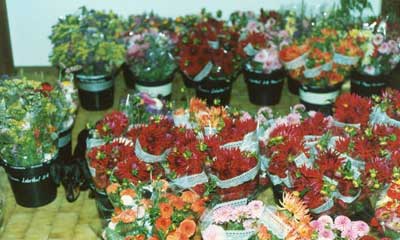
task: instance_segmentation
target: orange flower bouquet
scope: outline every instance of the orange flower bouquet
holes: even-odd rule
[[[185,191],[178,195],[169,193],[169,187],[167,182],[163,180],[157,180],[150,185],[136,184],[124,184],[120,185],[116,183],[110,185],[107,189],[108,194],[114,205],[115,209],[111,220],[103,233],[103,237],[108,240],[121,239],[149,239],[156,240],[193,239],[199,234],[197,221],[204,212],[206,200],[195,193],[190,191]]]

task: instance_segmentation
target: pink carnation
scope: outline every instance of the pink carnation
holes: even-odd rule
[[[362,221],[356,221],[352,222],[351,228],[355,230],[353,231],[356,231],[357,236],[361,237],[367,235],[369,233],[370,229],[367,223],[366,223]]]
[[[333,228],[336,229],[340,230],[338,231],[343,231],[347,228],[351,227],[351,221],[348,217],[344,216],[339,216],[335,218],[334,224]]]
[[[264,206],[263,202],[258,200],[254,200],[248,204],[248,208],[250,211],[250,215],[254,218],[260,218],[264,210]]]
[[[226,234],[223,228],[219,226],[215,225],[210,225],[206,230],[202,232],[202,238],[205,240],[226,240],[227,238]]]
[[[321,231],[319,231],[318,238],[320,240],[333,240],[335,237],[334,233],[331,230],[325,229]]]

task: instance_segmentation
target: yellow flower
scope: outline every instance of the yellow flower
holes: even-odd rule
[[[280,203],[281,207],[278,209],[289,211],[287,212],[291,213],[295,221],[300,222],[309,221],[310,217],[308,216],[309,211],[305,204],[302,202],[300,198],[291,193],[286,193],[286,191],[283,195],[282,201],[280,201]]]

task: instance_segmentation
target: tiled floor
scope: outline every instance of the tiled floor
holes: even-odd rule
[[[98,239],[101,233],[101,222],[97,214],[94,200],[88,197],[88,192],[82,192],[78,200],[73,203],[68,203],[65,198],[64,189],[59,187],[57,199],[52,203],[41,208],[31,209],[18,206],[16,204],[4,171],[0,169],[0,182],[3,190],[0,194],[6,195],[6,202],[3,232],[0,238],[6,240],[14,240],[27,239],[31,240],[60,239],[80,239],[85,240]],[[249,102],[246,89],[243,81],[240,77],[234,84],[231,103],[234,106],[254,113],[259,108]],[[80,108],[73,131],[73,144],[75,144],[77,134],[85,125],[89,121],[94,122],[102,117],[105,112],[111,111],[112,109],[106,111],[90,112]],[[280,104],[272,108],[281,113],[286,113],[291,105],[298,103],[298,97],[289,93],[285,85],[284,90]],[[38,69],[25,69],[25,76],[38,79],[43,78],[48,81],[52,81],[58,76],[54,69],[42,69],[44,74],[38,73]],[[116,82],[116,88],[114,105],[113,109],[116,109],[120,98],[127,92],[125,85],[122,78],[122,73]],[[182,95],[179,90],[182,84],[178,75],[174,82],[174,95],[173,99],[180,103]],[[268,190],[259,197],[265,200],[271,202],[271,192]],[[348,84],[343,87],[348,88]],[[194,93],[189,91],[189,95]]]

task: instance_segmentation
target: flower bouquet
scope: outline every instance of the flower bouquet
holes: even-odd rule
[[[400,207],[400,182],[397,178],[397,180],[392,182],[389,186],[387,190],[383,193],[380,199],[377,203],[377,207],[376,211],[375,216],[381,225],[382,229],[384,232],[385,236],[389,237],[392,239],[398,239],[400,236],[400,213],[399,215]]]
[[[341,215],[337,216],[334,220],[333,218],[327,215],[322,215],[316,220],[311,221],[311,226],[317,233],[310,239],[338,239],[351,240],[364,239],[363,237],[367,236],[370,230],[368,224],[362,221],[351,221],[348,217]]]
[[[375,103],[372,114],[370,118],[371,124],[384,124],[396,127],[400,127],[400,99],[399,101],[400,94],[399,90],[392,89],[388,89],[383,91],[381,97],[376,96],[373,98]]]
[[[163,180],[151,182],[151,192],[149,192],[148,187],[141,184],[135,185],[129,185],[128,188],[121,185],[110,185],[108,192],[116,208],[110,221],[102,236],[107,240],[120,239],[194,239],[199,233],[199,229],[196,223],[205,209],[205,200],[194,193],[190,191],[185,191],[178,195],[175,195],[167,192],[169,185]]]
[[[54,66],[65,66],[68,72],[80,69],[75,75],[78,81],[79,95],[80,100],[83,107],[88,110],[103,110],[113,106],[113,88],[114,84],[113,79],[116,71],[124,61],[125,50],[122,42],[117,42],[120,33],[124,28],[124,24],[117,15],[111,12],[107,13],[101,11],[89,10],[82,6],[77,14],[68,15],[64,18],[60,19],[58,23],[52,27],[52,32],[50,39],[53,45],[53,50],[50,56],[50,60]]]
[[[27,207],[38,207],[47,204],[55,199],[56,195],[56,185],[50,175],[50,168],[58,154],[58,148],[57,144],[58,136],[58,132],[62,129],[65,119],[71,116],[68,108],[65,108],[66,104],[66,100],[61,89],[54,87],[50,84],[32,80],[22,79],[7,79],[0,82],[0,124],[1,128],[0,135],[0,148],[1,164],[5,167],[15,197],[18,204]]]
[[[204,240],[215,239],[252,239],[261,240],[284,239],[310,239],[314,232],[310,224],[311,218],[308,213],[308,210],[302,201],[297,197],[289,193],[285,193],[283,198],[278,207],[266,206],[260,201],[256,200],[249,203],[244,199],[219,204],[204,214],[201,220],[202,229],[202,236]]]
[[[244,58],[248,59],[244,69],[245,78],[248,88],[250,100],[253,103],[259,105],[273,105],[279,102],[283,84],[284,70],[279,58],[279,52],[282,47],[290,42],[291,40],[287,32],[283,29],[285,25],[281,21],[282,17],[274,11],[269,14],[265,13],[260,17],[259,21],[249,21],[245,29],[242,30],[241,37],[239,44],[239,52]]]
[[[334,112],[333,116],[335,120],[334,125],[340,128],[351,127],[360,128],[361,126],[365,127],[368,125],[370,113],[372,108],[372,104],[371,100],[362,97],[355,94],[345,93],[337,98],[335,102],[333,112]]]
[[[237,77],[242,67],[242,61],[236,50],[239,34],[233,29],[228,27],[225,22],[210,18],[199,23],[190,31],[180,37],[177,47],[178,51],[177,57],[180,70],[194,82],[196,83],[196,96],[206,100],[209,105],[215,105],[214,100],[220,99],[220,104],[225,105],[229,104],[232,83]]]
[[[396,66],[400,60],[399,36],[393,36],[385,33],[390,30],[386,28],[386,21],[378,19],[371,24],[368,29],[362,30],[358,32],[358,36],[365,38],[364,43],[360,45],[364,55],[358,68],[353,72],[351,80],[351,91],[360,95],[369,97],[374,94],[378,94],[388,85],[388,77],[391,72]]]
[[[216,192],[222,201],[228,201],[243,198],[250,198],[257,188],[258,186],[258,174],[260,166],[257,158],[254,154],[247,152],[241,152],[240,149],[236,148],[229,149],[210,146],[212,150],[211,155],[213,157],[213,161],[209,165],[209,176],[212,181],[215,181],[216,187]]]
[[[208,178],[204,170],[204,166],[208,156],[206,151],[207,147],[204,143],[198,140],[194,131],[183,128],[176,129],[176,141],[167,158],[167,162],[164,166],[166,170],[168,179],[170,180],[170,186],[177,189],[190,189],[200,195],[204,194],[206,190],[205,184],[208,182]]]
[[[126,61],[125,68],[133,78],[125,79],[131,85],[135,85],[136,90],[140,92],[145,92],[152,97],[170,98],[174,73],[177,67],[175,60],[172,55],[175,42],[170,33],[164,33],[157,30],[144,31],[146,32],[132,34],[126,39],[127,45]]]

